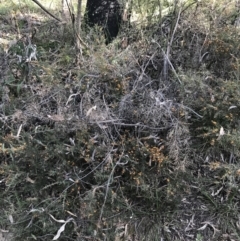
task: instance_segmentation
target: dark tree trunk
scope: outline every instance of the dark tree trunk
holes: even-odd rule
[[[89,27],[94,27],[92,26],[96,25],[100,26],[103,29],[107,44],[111,42],[118,34],[119,30],[122,20],[122,9],[118,1],[116,0],[87,0],[87,2],[85,14],[84,18],[86,22]]]

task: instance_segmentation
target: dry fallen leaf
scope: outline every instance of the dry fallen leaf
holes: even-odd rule
[[[48,115],[48,119],[49,118],[52,120],[57,122],[64,121],[64,117],[61,115]]]

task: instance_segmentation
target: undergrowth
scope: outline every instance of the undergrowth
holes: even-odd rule
[[[30,43],[29,38],[24,35],[9,47],[4,47],[1,54],[0,156],[0,203],[1,211],[0,226],[2,230],[9,230],[15,240],[201,240],[218,240],[239,239],[239,193],[238,188],[240,176],[239,157],[239,63],[238,28],[227,21],[235,11],[229,6],[223,9],[204,1],[200,7],[193,4],[185,8],[176,8],[173,12],[156,22],[156,16],[152,20],[150,26],[131,26],[128,46],[122,46],[121,35],[107,47],[93,30],[90,37],[84,32],[82,36],[88,47],[83,50],[80,66],[75,65],[75,52],[70,25],[65,33],[66,26],[57,26],[55,22],[42,20]],[[210,7],[215,21],[207,21]],[[36,56],[29,57],[29,51],[36,51]],[[24,21],[16,14],[16,21]],[[10,30],[3,27],[3,34]],[[21,25],[21,32],[27,26]],[[138,36],[134,41],[131,35]]]

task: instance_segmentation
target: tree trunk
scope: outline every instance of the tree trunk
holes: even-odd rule
[[[69,22],[71,18],[69,8],[70,4],[70,0],[62,0],[62,20],[66,22]]]
[[[132,10],[133,0],[127,0],[124,7],[123,13],[123,17],[122,17],[124,24],[129,25],[130,25],[130,19],[132,14]]]
[[[81,43],[82,41],[80,37],[81,27],[81,18],[82,4],[82,0],[78,0],[77,11],[77,16],[75,24],[75,31],[76,47],[76,64],[79,65],[80,63],[80,59],[82,55],[82,48]]]
[[[110,43],[113,39],[117,37],[122,20],[122,8],[121,4],[119,4],[118,0],[87,0],[86,9],[84,18],[86,22],[89,27],[92,27],[96,25],[102,28],[106,40],[106,44]]]

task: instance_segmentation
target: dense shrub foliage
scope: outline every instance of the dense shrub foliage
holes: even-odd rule
[[[205,240],[239,240],[239,187],[240,176],[239,101],[240,97],[239,32],[235,4],[222,1],[214,4],[208,1],[179,3],[171,4],[165,2],[158,5],[153,0],[146,11],[146,2],[134,2],[135,13],[129,29],[123,28],[117,39],[106,47],[104,38],[94,31],[81,33],[86,46],[82,51],[80,66],[75,64],[75,55],[72,27],[67,28],[37,15],[15,13],[14,18],[10,19],[3,14],[1,30],[4,36],[10,33],[12,38],[18,34],[11,21],[20,29],[21,38],[16,41],[6,43],[0,53],[0,127],[0,210],[2,214],[0,220],[0,230],[9,231],[14,240]],[[37,29],[31,40],[23,33],[28,27],[29,22]]]

